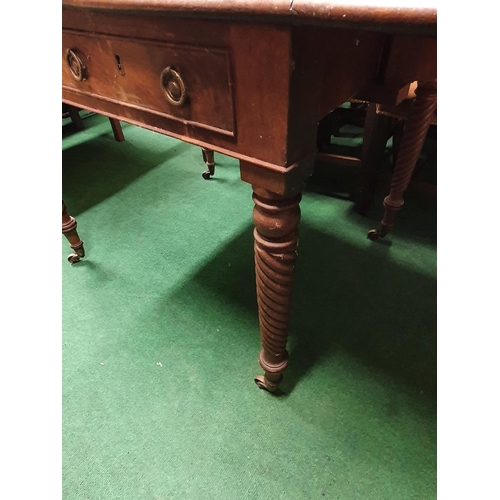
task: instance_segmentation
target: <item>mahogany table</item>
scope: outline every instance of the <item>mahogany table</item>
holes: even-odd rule
[[[260,388],[276,391],[288,362],[287,341],[300,215],[299,205],[303,182],[312,172],[316,150],[317,127],[320,119],[353,96],[360,95],[372,101],[397,104],[406,94],[410,83],[417,80],[435,91],[437,12],[435,8],[387,7],[389,0],[344,1],[304,0],[231,0],[62,0],[62,94],[63,102],[168,135],[201,147],[238,158],[240,165],[241,180],[252,184],[256,280],[262,348],[258,357],[265,374],[254,379]],[[83,244],[76,231],[76,221],[67,213],[63,202],[63,230],[74,252],[74,261],[84,256]]]

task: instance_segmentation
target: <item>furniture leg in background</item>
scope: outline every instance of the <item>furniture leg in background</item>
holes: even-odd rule
[[[76,129],[76,130],[80,131],[84,129],[83,121],[79,113],[80,109],[74,106],[67,104],[63,104],[63,113],[66,109],[72,122]],[[119,120],[114,118],[109,118],[110,123],[112,128],[114,137],[117,142],[121,142],[125,140],[122,128]]]
[[[109,118],[115,139],[117,142],[121,142],[125,140],[124,137],[123,131],[120,123],[119,120],[113,118]]]
[[[79,131],[83,130],[84,127],[82,118],[80,117],[78,108],[75,107],[70,105],[65,105],[66,108],[68,112],[70,118],[76,130]]]
[[[211,178],[214,175],[215,171],[214,150],[203,147],[201,149],[202,151],[203,159],[208,169],[202,173],[202,177],[207,180]]]
[[[416,98],[412,106],[401,140],[394,172],[392,176],[390,192],[383,202],[385,210],[380,229],[373,229],[369,231],[368,238],[372,240],[385,237],[393,226],[396,212],[401,208],[404,203],[403,195],[409,184],[435,111],[437,106],[437,81],[433,80],[419,85],[416,91]]]
[[[67,213],[66,207],[63,200],[62,205],[62,232],[67,239],[73,251],[68,257],[68,261],[72,264],[79,262],[85,255],[85,253],[82,240],[80,239],[76,230],[77,224],[76,220]],[[71,119],[77,130],[84,130],[83,121],[79,114],[79,110],[77,107],[69,105],[65,105]],[[122,128],[119,119],[109,118],[115,140],[120,143],[125,140]]]
[[[62,203],[62,234],[66,237],[73,252],[68,257],[68,261],[72,264],[79,262],[85,255],[83,243],[78,234],[76,229],[77,227],[77,223],[74,217],[70,216],[67,211],[64,201]]]

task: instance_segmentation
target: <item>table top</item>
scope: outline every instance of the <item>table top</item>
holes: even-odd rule
[[[386,31],[402,31],[410,33],[436,34],[437,24],[437,9],[435,5],[436,0],[257,0],[62,0],[63,7],[70,8],[101,10],[118,10],[133,13],[152,13],[188,17],[194,16],[221,19],[251,19],[263,21],[282,22],[290,24],[314,24],[350,28],[359,28]]]

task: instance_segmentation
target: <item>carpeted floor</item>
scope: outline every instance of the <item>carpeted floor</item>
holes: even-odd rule
[[[436,498],[436,199],[409,192],[386,244],[368,241],[366,231],[379,225],[384,191],[378,192],[375,205],[367,219],[354,213],[352,202],[318,193],[313,184],[326,182],[316,175],[304,193],[289,349],[291,357],[279,397],[257,389],[252,377],[261,372],[256,358],[260,347],[254,282],[251,187],[239,179],[238,161],[216,154],[216,178],[204,181],[201,149],[124,123],[125,142],[115,143],[108,119],[95,115],[84,119],[85,131],[75,132],[70,125],[63,125],[63,197],[85,243],[87,258],[72,267],[66,260],[70,248],[62,238],[63,334],[63,496],[64,500],[251,499],[426,500]]]

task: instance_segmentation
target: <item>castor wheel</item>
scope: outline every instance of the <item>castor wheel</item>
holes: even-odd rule
[[[69,263],[74,264],[80,261],[80,257],[78,254],[74,253],[69,255],[68,255],[67,259]]]
[[[254,378],[254,381],[258,387],[272,393],[276,392],[278,389],[278,384],[282,381],[282,376],[279,380],[278,383],[274,383],[268,380],[265,376],[261,375],[259,375]]]
[[[77,263],[85,256],[85,252],[83,246],[82,247],[75,249],[74,248],[74,253],[68,255],[67,259],[69,263],[73,264]]]
[[[214,174],[215,170],[214,151],[210,149],[202,147],[201,150],[202,150],[203,160],[205,163],[208,170],[202,173],[203,179],[207,180],[211,178]]]
[[[369,231],[367,236],[368,238],[369,239],[373,241],[378,240],[379,237],[383,237],[379,229],[373,229]]]

